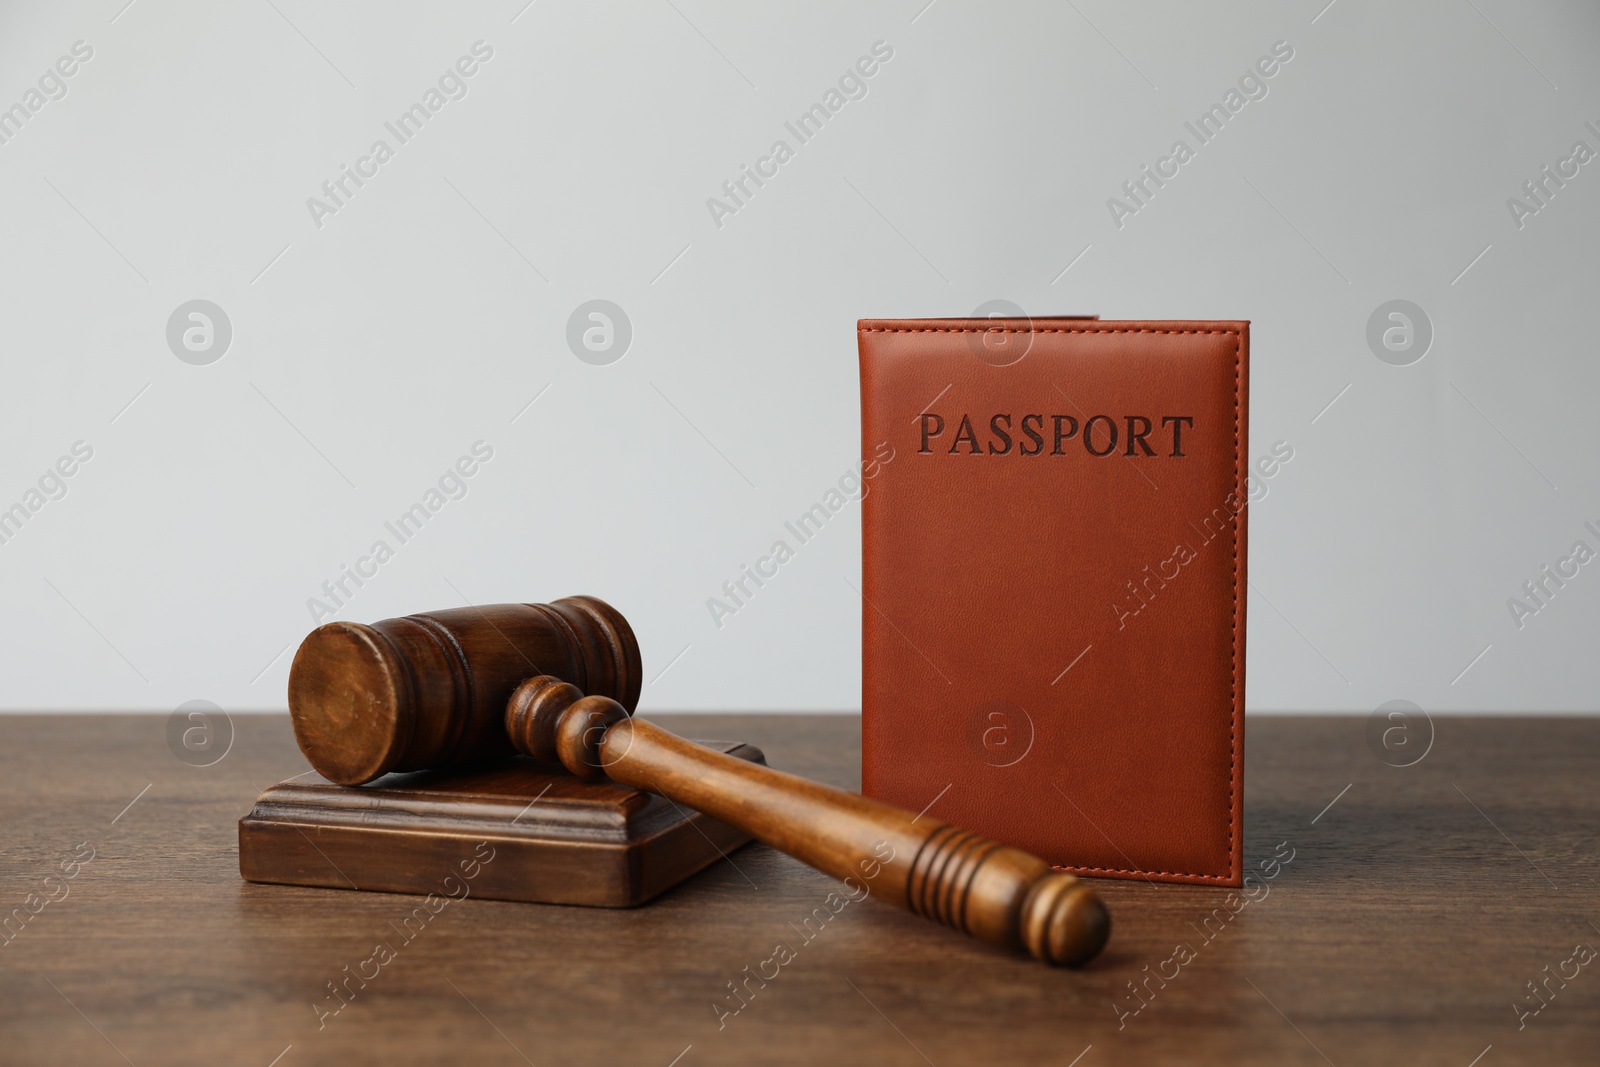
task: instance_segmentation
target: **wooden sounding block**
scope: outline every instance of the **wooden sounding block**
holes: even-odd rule
[[[395,774],[360,790],[335,784],[313,771],[268,788],[239,824],[240,871],[247,881],[418,894],[459,895],[514,901],[620,907],[640,905],[746,843],[751,837],[695,810],[617,782],[581,780],[558,766],[528,758],[512,758],[488,768]],[[705,741],[706,749],[749,764],[765,762],[759,748],[734,742]]]

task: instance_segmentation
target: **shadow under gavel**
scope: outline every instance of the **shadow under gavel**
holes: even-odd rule
[[[524,681],[511,696],[506,712],[506,729],[519,752],[559,764],[583,779],[609,778],[695,808],[834,877],[870,882],[870,890],[892,903],[992,944],[1024,950],[1053,965],[1078,966],[1093,958],[1108,940],[1111,918],[1092,888],[1028,853],[878,801],[725,755],[685,740],[648,721],[632,718],[629,710],[608,696],[585,696],[577,687],[556,677],[540,676]]]

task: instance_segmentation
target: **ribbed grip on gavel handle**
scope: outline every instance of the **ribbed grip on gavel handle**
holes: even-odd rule
[[[990,943],[1026,951],[1053,964],[1077,966],[1094,957],[1108,938],[1111,919],[1092,888],[1025,852],[887,804],[712,751],[682,739],[651,722],[630,718],[615,702],[603,697],[576,698],[574,687],[552,679],[531,679],[516,690],[508,706],[507,726],[514,745],[532,755],[559,760],[572,772],[588,777],[605,776],[700,810],[814,867],[895,904]]]

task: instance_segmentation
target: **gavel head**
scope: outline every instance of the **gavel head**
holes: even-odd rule
[[[642,672],[638,645],[622,614],[595,597],[570,597],[547,604],[509,604],[441,610],[371,624],[336,622],[320,626],[301,643],[290,670],[288,702],[297,742],[312,767],[331,782],[359,785],[389,772],[447,767],[505,756],[514,751],[505,729],[507,701],[520,682],[532,676],[552,676],[590,693],[614,699],[630,712],[638,702]]]
[[[593,780],[605,776],[604,737],[610,726],[630,715],[632,709],[602,695],[585,695],[580,688],[557,677],[541,676],[527,679],[515,689],[505,707],[505,728],[513,747],[521,753],[560,764],[578,777]]]

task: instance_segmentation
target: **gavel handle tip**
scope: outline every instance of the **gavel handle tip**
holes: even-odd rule
[[[1038,880],[1029,891],[1022,908],[1020,933],[1025,946],[1034,957],[1056,966],[1079,967],[1093,959],[1105,945],[1110,936],[1111,920],[1107,908],[1092,888],[1072,875],[1053,871]]]

